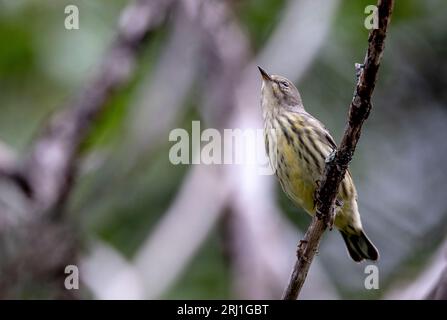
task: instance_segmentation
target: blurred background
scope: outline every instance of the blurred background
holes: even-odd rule
[[[201,128],[263,129],[259,103],[260,83],[257,65],[293,80],[300,91],[307,111],[325,123],[336,141],[340,141],[356,81],[354,63],[363,61],[367,46],[368,30],[364,27],[365,7],[375,1],[299,0],[177,0],[168,9],[161,5],[156,15],[161,21],[141,47],[131,76],[108,100],[83,141],[78,155],[76,176],[58,223],[66,225],[77,240],[66,264],[78,265],[81,282],[75,297],[102,299],[205,299],[254,298],[279,299],[295,260],[296,247],[311,219],[286,198],[274,176],[260,175],[251,165],[173,165],[167,156],[174,143],[168,139],[173,128],[183,128],[190,132],[192,120],[201,120]],[[366,231],[380,251],[378,290],[365,290],[365,265],[351,262],[338,231],[326,233],[303,290],[302,299],[414,299],[433,298],[445,268],[447,244],[446,184],[447,130],[447,37],[446,2],[442,0],[408,0],[396,2],[373,102],[374,107],[365,127],[350,168],[358,189],[360,210]],[[66,0],[0,0],[0,153],[18,161],[26,156],[50,118],[65,108],[89,82],[103,61],[117,34],[121,13],[130,1]],[[51,275],[37,271],[39,261],[52,260],[51,256],[28,257],[39,250],[40,242],[16,243],[14,236],[27,215],[21,190],[3,176],[0,180],[0,218],[2,238],[0,253],[0,297],[27,298],[52,298],[64,296],[62,282],[51,286]],[[79,30],[66,30],[64,7],[74,3],[79,9]],[[51,240],[45,243],[55,252],[65,245],[64,241]],[[22,260],[18,267],[11,264],[11,253]],[[244,147],[253,151],[258,141],[252,140]],[[156,11],[162,1],[152,0]],[[200,151],[191,149],[191,158]],[[38,238],[46,236],[43,228]]]

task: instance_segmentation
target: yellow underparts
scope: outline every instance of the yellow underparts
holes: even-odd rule
[[[318,128],[306,126],[306,118],[300,119],[292,118],[295,125],[295,130],[290,130],[290,124],[280,120],[271,124],[273,128],[280,127],[276,132],[276,155],[269,154],[273,167],[276,168],[276,174],[284,191],[296,206],[301,206],[308,213],[313,216],[316,210],[315,199],[316,191],[318,187],[317,182],[321,177],[325,164],[325,159],[332,151],[332,147],[320,139],[318,134],[314,133]],[[357,202],[357,194],[351,176],[348,171],[340,187],[337,199],[343,205],[337,208],[335,222],[336,227],[348,233],[357,233],[361,228],[360,218],[358,213]],[[271,133],[267,132],[267,138],[270,144],[274,143]]]

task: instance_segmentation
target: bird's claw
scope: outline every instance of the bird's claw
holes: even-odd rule
[[[325,162],[326,163],[328,163],[334,160],[336,154],[336,150],[334,150],[326,157]]]
[[[338,207],[343,207],[343,203],[344,204],[342,200],[338,199],[335,200],[335,205]]]

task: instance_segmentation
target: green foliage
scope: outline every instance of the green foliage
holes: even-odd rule
[[[3,45],[1,45],[0,56],[0,80],[5,83],[7,76],[11,80],[9,77],[20,77],[25,75],[31,71],[35,66],[35,53],[31,42],[32,38],[32,35],[29,29],[25,25],[14,23],[12,21],[6,20],[0,20],[0,39],[2,39]]]

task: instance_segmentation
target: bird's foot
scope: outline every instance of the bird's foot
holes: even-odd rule
[[[338,151],[334,150],[326,157],[325,162],[326,163],[328,163],[334,160],[335,156],[337,152]]]
[[[332,231],[335,219],[335,208],[332,208],[330,213],[326,216],[323,216],[321,212],[317,209],[316,214],[317,218],[323,221],[326,227],[327,228],[331,231]]]
[[[342,200],[338,199],[336,199],[335,202],[336,207],[341,208],[339,207],[343,207],[343,203],[344,204]]]

